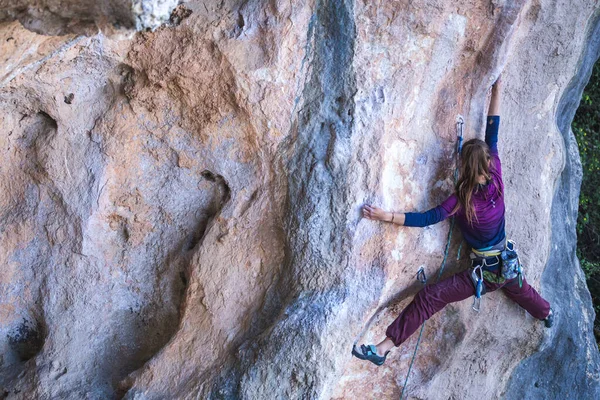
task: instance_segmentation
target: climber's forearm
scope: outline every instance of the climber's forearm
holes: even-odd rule
[[[404,213],[394,212],[387,212],[387,215],[385,221],[398,225],[403,226],[405,222],[405,215]]]
[[[501,93],[502,88],[501,81],[499,77],[492,87],[492,91],[488,115],[500,115]]]
[[[377,219],[384,222],[388,222],[397,225],[403,226],[405,222],[405,214],[401,212],[389,211],[385,211],[381,210],[382,212],[378,215],[371,219]]]
[[[367,204],[364,204],[362,212],[364,217],[371,220],[376,220],[380,221],[389,222],[398,225],[404,225],[405,221],[405,214],[397,212],[389,212],[382,209],[378,207]]]

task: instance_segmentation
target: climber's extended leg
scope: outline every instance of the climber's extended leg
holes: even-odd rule
[[[505,294],[512,300],[518,304],[534,317],[541,320],[545,320],[550,315],[550,304],[538,294],[536,290],[526,282],[525,278],[523,278],[522,287],[519,287],[518,280],[515,278],[502,287]]]
[[[352,353],[356,357],[373,362],[379,365],[383,364],[388,351],[394,346],[398,346],[414,333],[423,322],[450,303],[463,300],[473,295],[475,291],[470,275],[470,268],[438,283],[426,286],[418,292],[412,301],[386,330],[386,338],[376,346],[371,345],[367,346],[354,347]]]
[[[450,303],[460,301],[474,295],[474,287],[470,277],[470,268],[436,284],[426,286],[420,291],[417,294],[413,300],[386,330],[386,336],[393,341],[394,345],[398,346],[414,333],[423,322]]]

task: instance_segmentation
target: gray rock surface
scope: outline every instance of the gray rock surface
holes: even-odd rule
[[[566,150],[565,166],[558,180],[551,211],[553,224],[552,237],[553,247],[541,280],[550,299],[555,299],[556,327],[544,339],[539,351],[522,361],[514,371],[506,390],[506,399],[580,398],[584,392],[587,398],[600,398],[600,360],[598,351],[590,350],[596,346],[594,338],[588,334],[593,330],[595,315],[582,271],[576,256],[576,227],[579,190],[582,177],[581,165],[576,141],[571,130],[571,122],[578,106],[585,86],[589,80],[593,66],[600,56],[600,12],[589,21],[586,47],[579,63],[578,70],[560,99],[557,115],[557,124],[563,136]]]
[[[416,341],[415,336],[393,352],[383,368],[364,364],[349,356],[353,341],[374,342],[420,286],[413,277],[422,265],[432,281],[441,262],[450,224],[446,222],[421,230],[362,220],[360,207],[367,202],[398,211],[427,210],[451,193],[457,116],[465,117],[465,139],[482,135],[488,89],[502,69],[505,84],[500,147],[506,189],[507,233],[519,243],[530,281],[559,311],[556,329],[549,331],[497,292],[485,297],[481,314],[473,314],[470,301],[453,304],[428,321],[406,391],[410,398],[594,398],[598,393],[598,351],[592,338],[592,306],[575,255],[575,218],[580,171],[569,125],[597,47],[597,1],[442,1],[356,2],[348,0],[267,1],[188,1],[173,11],[169,23],[153,31],[135,32],[129,28],[154,28],[170,13],[152,3],[98,2],[89,8],[67,2],[22,2],[2,8],[0,30],[0,235],[0,394],[12,399],[165,399],[312,399],[399,398]],[[454,233],[444,277],[464,268],[465,251],[459,256],[460,235]]]

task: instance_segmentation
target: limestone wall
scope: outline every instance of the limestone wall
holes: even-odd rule
[[[599,5],[594,1],[376,1],[320,0],[294,1],[188,1],[176,8],[168,23],[153,31],[135,32],[117,16],[131,15],[129,3],[111,2],[86,14],[64,11],[60,24],[51,23],[44,12],[4,7],[0,27],[0,194],[0,387],[7,398],[250,399],[399,399],[417,335],[395,350],[382,368],[360,362],[349,355],[353,342],[375,342],[420,286],[414,276],[421,265],[433,282],[443,258],[450,222],[422,229],[398,227],[361,219],[361,206],[367,202],[398,211],[427,210],[451,194],[457,117],[463,116],[465,138],[482,137],[488,88],[503,69],[504,90],[500,146],[506,192],[507,233],[518,242],[527,270],[527,278],[553,305],[558,314],[556,327],[549,331],[498,292],[485,296],[480,314],[473,313],[470,300],[450,306],[428,321],[405,394],[416,399],[535,398],[593,398],[599,396],[600,360],[592,333],[593,309],[574,251],[576,207],[581,174],[576,147],[568,127],[597,53]],[[444,277],[464,268],[465,248],[459,256],[460,234],[455,230]],[[66,3],[46,1],[43,10],[67,9]]]

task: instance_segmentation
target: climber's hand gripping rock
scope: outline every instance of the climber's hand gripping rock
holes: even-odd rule
[[[405,220],[405,213],[389,212],[382,209],[371,205],[367,204],[363,206],[362,214],[363,212],[363,217],[372,220],[377,220],[394,223],[394,224],[403,225]]]

